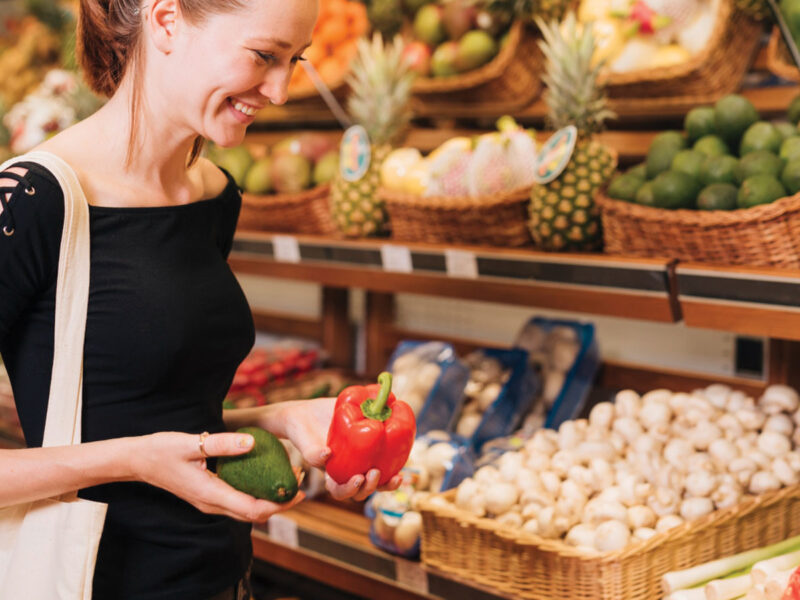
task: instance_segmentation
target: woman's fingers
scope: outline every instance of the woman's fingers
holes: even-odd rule
[[[200,476],[205,478],[201,486],[202,499],[200,502],[210,507],[211,511],[226,515],[241,521],[254,522],[264,522],[273,514],[290,508],[303,500],[305,496],[303,492],[299,492],[289,503],[275,503],[253,497],[237,490],[217,477],[205,474]]]
[[[396,490],[402,482],[402,476],[398,474],[393,477],[388,483],[378,488],[378,491],[387,492]]]
[[[239,433],[226,433],[217,433],[208,435],[204,434],[199,434],[193,441],[190,436],[188,451],[194,456],[204,458],[203,451],[208,456],[233,456],[243,454],[248,452],[252,449],[254,442],[253,436],[249,434]]]
[[[380,478],[380,471],[376,469],[372,469],[365,475],[357,475],[353,477],[345,484],[338,484],[328,475],[326,475],[326,487],[334,499],[340,500],[351,498],[357,501],[361,501],[365,500],[378,489],[378,485]],[[395,489],[399,486],[401,479],[399,475],[392,478],[381,490],[390,491]]]
[[[365,479],[364,475],[356,475],[344,484],[339,484],[326,473],[326,488],[334,499],[338,500],[342,500],[353,497],[359,490]]]

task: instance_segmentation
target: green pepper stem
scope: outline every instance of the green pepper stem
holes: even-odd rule
[[[374,399],[370,398],[364,401],[361,405],[362,413],[368,418],[383,421],[387,420],[391,415],[391,409],[386,404],[391,393],[392,375],[387,372],[382,372],[378,378],[378,382],[381,386],[377,398]]]

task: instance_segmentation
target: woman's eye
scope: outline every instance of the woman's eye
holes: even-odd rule
[[[272,54],[267,52],[259,51],[255,50],[257,51],[254,51],[260,59],[266,63],[271,63],[275,61],[275,56]]]
[[[302,56],[297,56],[292,58],[292,63],[296,63],[299,61],[304,61],[308,60],[304,57]]]

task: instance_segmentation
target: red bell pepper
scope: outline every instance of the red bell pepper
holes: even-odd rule
[[[781,600],[800,600],[800,568],[799,568],[793,572],[789,580],[787,587],[783,593]]]
[[[408,404],[396,399],[391,392],[392,375],[384,371],[378,378],[379,383],[365,386],[351,386],[343,390],[337,398],[326,445],[333,451],[326,464],[326,471],[337,483],[344,484],[355,475],[365,474],[372,468],[378,468],[381,474],[379,485],[384,485],[403,468],[408,458],[415,437],[416,427],[414,413]]]

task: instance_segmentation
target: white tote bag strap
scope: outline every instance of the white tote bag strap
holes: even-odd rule
[[[81,443],[82,382],[84,345],[89,289],[90,261],[90,239],[88,203],[74,171],[63,159],[49,152],[34,151],[11,159],[0,166],[1,171],[18,162],[34,162],[48,169],[58,181],[64,196],[64,220],[59,259],[55,309],[54,357],[43,442],[43,446],[61,446]]]

